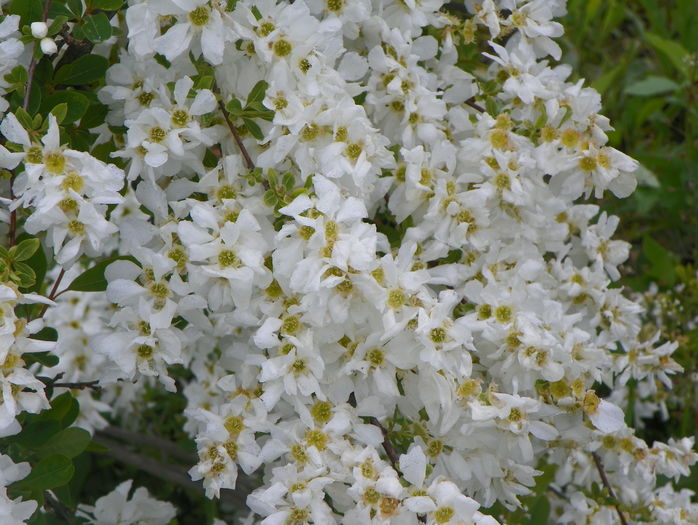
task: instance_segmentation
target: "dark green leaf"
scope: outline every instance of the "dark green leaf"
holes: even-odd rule
[[[51,408],[31,417],[35,420],[39,420],[43,421],[50,420],[57,421],[61,429],[69,427],[75,420],[79,413],[79,404],[70,392],[66,392],[54,398],[51,402]]]
[[[123,0],[92,0],[91,5],[93,9],[99,9],[109,11],[114,11],[119,9],[123,3]]]
[[[40,240],[36,238],[29,238],[24,240],[23,240],[9,250],[10,258],[14,261],[26,261],[40,248]]]
[[[35,421],[25,425],[20,433],[10,438],[11,441],[30,448],[41,445],[50,439],[61,430],[60,422],[54,420],[43,420],[39,421]]]
[[[52,94],[45,98],[42,107],[42,112],[61,104],[65,104],[67,107],[66,115],[63,120],[63,124],[70,124],[82,118],[86,113],[89,106],[89,99],[80,92],[73,90],[63,90]]]
[[[84,18],[84,24],[82,28],[84,34],[87,39],[94,43],[101,43],[110,38],[112,34],[112,27],[106,14],[101,12]]]
[[[26,353],[22,356],[27,366],[28,366],[34,363],[39,363],[45,367],[50,368],[57,365],[59,362],[59,358],[56,356],[48,352],[35,352],[31,353]],[[35,336],[38,334],[34,334]]]
[[[67,289],[70,290],[91,292],[98,291],[104,291],[107,287],[107,282],[104,276],[105,269],[112,263],[118,260],[133,260],[133,258],[121,256],[109,259],[98,263],[81,274],[71,282]]]
[[[12,0],[5,9],[5,13],[19,15],[21,18],[20,27],[23,25],[29,25],[30,23],[41,19],[43,10],[43,0]]]
[[[92,129],[104,123],[108,110],[107,106],[100,104],[94,104],[89,107],[89,111],[81,118],[80,126],[85,129]]]
[[[82,1],[80,0],[67,0],[67,6],[71,11],[74,14],[78,17],[82,17],[81,16],[83,12],[83,8]]]
[[[33,468],[28,476],[14,484],[13,488],[19,489],[38,490],[46,490],[61,486],[69,482],[74,472],[74,468],[70,459],[64,456],[52,455],[41,459]]]
[[[69,16],[61,15],[56,16],[49,26],[48,29],[48,36],[52,36],[58,33],[70,18]]]
[[[55,76],[55,80],[56,84],[77,85],[89,84],[103,78],[106,71],[109,65],[108,60],[102,56],[89,54],[82,56],[73,62],[62,67],[58,70]]]
[[[51,327],[44,327],[43,329],[36,333],[32,335],[33,340],[34,339],[46,341],[52,341],[54,342],[58,340],[58,333],[56,329]]]
[[[35,448],[35,452],[41,456],[61,455],[70,458],[76,457],[86,449],[91,440],[90,434],[82,428],[72,427],[65,429],[54,435],[52,439],[40,446]]]

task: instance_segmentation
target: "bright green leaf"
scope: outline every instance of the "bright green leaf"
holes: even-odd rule
[[[109,39],[112,34],[112,27],[108,18],[105,13],[101,12],[84,18],[84,24],[82,28],[84,34],[87,39],[94,43],[100,43]]]
[[[265,97],[266,89],[269,87],[265,80],[261,80],[255,84],[249,93],[247,99],[247,104],[254,102],[261,102]]]
[[[260,127],[253,121],[247,118],[243,118],[243,122],[245,126],[255,139],[260,140],[264,140],[264,135]]]
[[[48,27],[48,36],[52,36],[58,33],[63,27],[70,18],[69,16],[59,15],[54,18],[54,19]]]
[[[277,196],[273,190],[268,190],[264,193],[263,200],[264,204],[267,206],[271,207],[275,207],[278,202]]]
[[[26,261],[40,248],[40,240],[36,238],[29,238],[24,240],[23,240],[10,249],[9,253],[13,261]]]
[[[41,459],[37,464],[33,466],[32,470],[27,477],[15,483],[12,487],[21,490],[25,489],[30,490],[46,490],[63,485],[69,482],[74,472],[74,468],[70,459],[64,456],[56,455],[52,455]]]
[[[50,112],[56,119],[57,123],[61,124],[65,120],[68,110],[68,105],[64,102],[53,106]]]

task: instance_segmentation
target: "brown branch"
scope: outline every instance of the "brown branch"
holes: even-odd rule
[[[255,167],[255,165],[246,149],[238,132],[236,128],[230,119],[230,118],[223,102],[219,98],[218,103],[223,114],[225,120],[241,152],[245,160],[247,166],[249,170],[253,170]]]
[[[471,97],[465,101],[465,104],[472,108],[481,113],[485,113],[486,112],[485,108],[484,108],[475,102],[475,98]]]
[[[94,381],[82,382],[54,382],[49,385],[52,387],[59,387],[73,389],[90,389],[98,392],[102,388],[99,384],[99,380],[92,380]]]
[[[44,497],[47,505],[51,507],[57,515],[59,515],[64,521],[66,523],[70,525],[75,525],[74,517],[68,508],[59,502],[49,491],[44,491]]]
[[[622,525],[628,525],[624,515],[621,511],[619,507],[620,500],[617,497],[609,481],[602,464],[601,459],[596,452],[592,452],[591,454],[604,486],[606,487],[610,495],[616,502],[614,506],[619,517]]]
[[[369,423],[380,428],[384,439],[382,444],[386,454],[392,465],[394,469],[400,475],[402,475],[398,467],[399,461],[399,454],[389,439],[388,432],[386,428],[379,422],[377,418],[373,417],[368,418]]]

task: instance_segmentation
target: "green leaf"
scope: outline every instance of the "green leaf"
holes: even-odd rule
[[[12,0],[5,9],[6,13],[18,15],[21,17],[20,28],[24,25],[29,25],[30,23],[41,19],[43,10],[43,0]]]
[[[55,116],[57,123],[59,124],[63,123],[68,111],[68,107],[66,103],[61,103],[53,106],[50,112],[51,114]]]
[[[63,104],[67,105],[67,111],[62,123],[65,124],[70,124],[82,118],[86,113],[90,104],[88,97],[77,91],[73,90],[63,90],[52,94],[45,98],[42,104],[42,113],[53,107]]]
[[[274,191],[270,189],[265,192],[263,197],[263,201],[265,205],[271,207],[275,207],[278,201],[277,197]]]
[[[688,55],[688,51],[678,42],[664,38],[656,34],[649,32],[645,32],[645,38],[656,50],[664,54],[680,72],[686,76],[688,76],[689,70],[687,62],[683,59]]]
[[[40,248],[40,240],[36,238],[29,238],[20,242],[9,250],[10,258],[14,261],[26,261]]]
[[[123,0],[92,0],[91,5],[93,9],[99,9],[109,11],[115,11],[119,9],[123,4]]]
[[[29,475],[25,478],[15,483],[12,487],[21,490],[46,490],[61,486],[69,482],[74,472],[74,467],[70,459],[64,456],[56,455],[52,455],[41,459],[32,469]]]
[[[28,266],[34,271],[36,280],[34,284],[21,291],[25,292],[35,292],[39,290],[44,280],[47,268],[47,263],[45,253],[40,247],[30,258],[25,261]],[[31,238],[25,233],[18,237],[18,240],[22,241]]]
[[[249,93],[247,99],[247,104],[254,102],[262,102],[265,97],[266,89],[269,87],[265,80],[261,80],[255,84]]]
[[[260,140],[264,140],[264,135],[261,129],[254,121],[247,118],[243,118],[243,122],[245,126],[255,139]]]
[[[77,85],[89,84],[103,78],[109,64],[107,59],[98,55],[89,54],[81,57],[73,62],[62,67],[58,70],[55,76],[55,80],[56,84]]]
[[[51,402],[51,409],[42,412],[34,417],[37,420],[50,420],[57,421],[61,429],[69,427],[75,420],[79,413],[79,403],[70,392],[66,392],[54,398]]]
[[[104,123],[108,111],[108,107],[102,104],[92,104],[87,112],[81,119],[80,126],[85,129],[92,129]]]
[[[650,76],[627,87],[624,91],[627,94],[639,96],[652,96],[675,91],[681,87],[675,82],[665,77]]]
[[[31,336],[32,339],[40,340],[45,341],[50,341],[54,342],[58,340],[58,333],[56,329],[51,327],[45,327]]]
[[[107,282],[104,276],[105,269],[112,263],[118,260],[129,260],[133,261],[133,257],[124,256],[104,260],[98,263],[84,272],[73,280],[67,288],[67,290],[83,291],[87,292],[102,291],[106,290],[107,286]]]
[[[11,441],[30,448],[41,445],[53,437],[57,433],[61,431],[61,427],[59,422],[55,420],[42,420],[35,421],[25,425],[20,433],[10,438]]]
[[[52,36],[58,33],[70,18],[69,16],[59,15],[54,18],[54,19],[48,27],[48,36]]]
[[[676,263],[675,256],[656,241],[650,235],[643,238],[642,250],[644,255],[650,264],[647,274],[652,277],[656,278],[671,286],[675,283],[676,277],[675,267]]]
[[[282,177],[282,184],[288,193],[292,190],[295,185],[295,178],[292,173],[288,172],[286,172]]]
[[[242,107],[241,103],[237,98],[233,98],[225,105],[226,109],[230,115],[235,116],[239,116],[242,112]]]
[[[59,358],[56,356],[48,352],[34,352],[23,354],[23,359],[28,366],[34,363],[38,363],[45,367],[50,368],[57,365],[59,362]]]
[[[523,523],[526,525],[539,525],[548,523],[551,508],[547,497],[544,495],[537,498],[530,509],[530,518]]]
[[[69,427],[54,435],[53,438],[35,449],[35,452],[41,456],[61,455],[70,458],[76,457],[86,449],[91,440],[90,434],[82,428],[74,427]]]
[[[82,17],[81,16],[83,12],[83,5],[81,0],[67,0],[67,6],[71,11],[73,13],[78,17]]]
[[[112,27],[108,18],[105,13],[101,12],[84,18],[84,24],[82,28],[84,34],[87,39],[94,43],[100,43],[109,39],[112,35]]]
[[[14,273],[19,277],[19,286],[23,288],[27,288],[33,286],[36,282],[36,275],[33,269],[27,264],[23,262],[15,262],[12,264]]]

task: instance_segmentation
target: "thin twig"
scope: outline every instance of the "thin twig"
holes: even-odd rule
[[[373,417],[369,417],[369,421],[372,425],[377,426],[381,430],[384,439],[382,444],[387,456],[396,472],[401,475],[398,467],[399,459],[399,455],[397,451],[389,439],[388,432],[386,428],[379,422],[377,418]]]
[[[46,502],[54,511],[57,514],[69,525],[73,525],[76,523],[73,518],[74,517],[68,508],[59,502],[49,491],[44,491],[44,497]]]
[[[253,170],[255,167],[255,165],[246,149],[238,132],[236,128],[230,119],[228,113],[221,99],[217,101],[223,114],[225,120],[241,152],[245,160],[247,166],[249,170]]]
[[[465,104],[481,113],[482,113],[486,112],[485,108],[476,103],[474,97],[471,97],[465,101]]]
[[[73,389],[90,389],[98,392],[102,388],[99,384],[99,380],[93,380],[95,381],[81,382],[55,382],[50,384],[50,386],[55,388],[58,387]]]
[[[61,270],[54,283],[48,297],[49,300],[54,300],[62,293],[67,290],[63,290],[61,293],[56,293],[59,286],[65,274],[65,269],[61,268]],[[48,308],[49,304],[43,304],[39,313],[38,318],[42,318]]]
[[[618,504],[620,501],[617,497],[609,481],[602,464],[601,459],[596,452],[592,452],[591,454],[604,486],[606,487],[610,495],[616,502],[614,506],[620,519],[622,525],[628,525],[624,515],[621,511]]]
[[[32,54],[32,58],[29,66],[28,73],[28,77],[24,97],[23,104],[23,108],[25,111],[29,109],[28,108],[30,97],[31,90],[35,73],[36,65],[36,61]],[[41,21],[45,23],[48,17],[48,13],[52,0],[45,0],[43,12]]]

